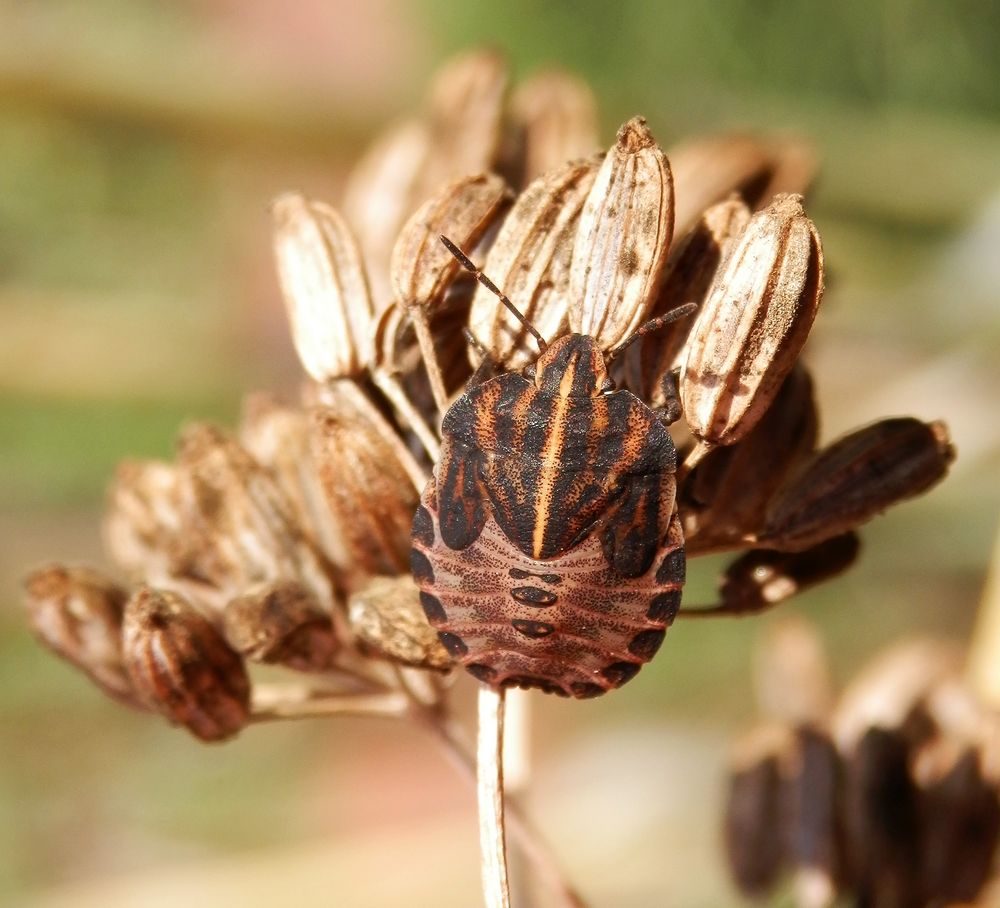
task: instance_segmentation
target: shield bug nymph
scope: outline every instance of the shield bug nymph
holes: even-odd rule
[[[616,390],[606,366],[625,344],[605,356],[592,336],[568,333],[548,345],[507,299],[452,243],[442,238],[458,259],[508,307],[534,336],[542,352],[523,373],[509,372],[473,385],[449,408],[442,422],[442,453],[413,520],[411,564],[427,617],[451,655],[479,680],[493,686],[533,687],[564,696],[591,698],[626,683],[656,653],[678,609],[685,570],[683,537],[676,506],[676,456],[664,413],[653,411],[627,390]],[[642,328],[634,337],[667,321],[663,317]],[[669,320],[688,313],[693,306],[671,312]]]

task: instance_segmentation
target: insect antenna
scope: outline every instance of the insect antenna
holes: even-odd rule
[[[497,297],[500,301],[534,338],[541,352],[546,351],[547,345],[544,339],[537,330],[515,306],[507,296],[479,269],[473,263],[458,246],[445,236],[440,234],[440,239],[445,246],[467,271],[471,273],[478,281]]]
[[[617,347],[610,351],[605,357],[605,361],[608,366],[626,349],[635,341],[645,335],[656,331],[668,324],[692,314],[697,308],[697,304],[692,302],[681,305],[661,316],[649,320],[640,326]]]

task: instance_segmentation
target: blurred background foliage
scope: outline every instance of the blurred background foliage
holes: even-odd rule
[[[774,0],[460,3],[453,0],[301,0],[292,4],[259,0],[0,0],[0,678],[0,898],[22,905],[273,904],[291,887],[302,904],[390,905],[474,903],[476,871],[470,797],[426,740],[407,730],[344,721],[252,730],[224,748],[206,748],[157,722],[108,703],[29,639],[19,611],[19,577],[45,559],[100,561],[99,512],[105,482],[122,457],[169,455],[176,428],[187,418],[235,420],[242,392],[259,387],[293,391],[298,380],[270,261],[268,200],[288,187],[336,201],[349,162],[386,121],[416,102],[431,70],[454,51],[483,42],[503,49],[520,74],[554,63],[587,77],[599,98],[606,139],[626,117],[642,112],[665,146],[690,133],[737,129],[808,136],[822,153],[822,178],[809,209],[824,238],[832,285],[811,346],[828,438],[878,416],[902,413],[949,420],[961,455],[953,477],[931,496],[871,525],[861,566],[796,605],[822,625],[842,679],[891,638],[914,632],[969,634],[997,521],[1000,457],[996,413],[1000,223],[1000,5],[987,0],[850,0],[832,5]],[[658,661],[622,693],[590,704],[566,704],[537,696],[537,813],[573,876],[598,904],[647,906],[662,896],[682,906],[735,904],[716,854],[720,772],[727,738],[752,717],[751,646],[763,620],[675,627]],[[688,601],[709,598],[718,561],[693,569]]]

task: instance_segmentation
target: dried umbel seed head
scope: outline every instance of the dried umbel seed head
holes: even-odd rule
[[[255,588],[229,602],[223,613],[223,633],[229,644],[251,662],[282,665],[299,671],[320,672],[329,670],[340,647],[329,613],[322,609],[311,594],[300,585],[292,582],[276,582]]]
[[[603,350],[610,349],[633,333],[646,318],[658,292],[673,233],[674,211],[673,183],[669,162],[641,118],[637,117],[624,124],[598,172],[583,209],[573,250],[570,280],[569,322],[572,331],[593,336]]]
[[[305,369],[317,381],[359,374],[371,361],[371,327],[374,311],[360,250],[353,234],[340,214],[332,207],[291,192],[276,199],[272,207],[275,224],[274,246],[278,273],[297,351]]]
[[[396,299],[409,308],[428,309],[438,304],[460,268],[458,261],[440,242],[440,235],[446,235],[462,249],[472,249],[499,214],[510,195],[501,177],[490,174],[481,174],[462,178],[445,186],[423,204],[405,224],[397,240],[392,253],[391,278]]]
[[[97,572],[84,568],[53,565],[34,572],[27,577],[25,583],[28,618],[32,628],[40,640],[57,654],[79,668],[107,693],[125,704],[138,705],[133,694],[132,686],[122,664],[121,645],[121,626],[123,609],[128,596],[126,590]]]
[[[406,571],[408,563],[410,526],[418,501],[417,487],[424,482],[419,468],[392,428],[356,385],[350,382],[338,382],[322,390],[322,404],[309,410],[310,447],[327,507],[338,531],[339,545],[331,554],[349,588],[353,588],[373,574],[396,574]]]
[[[688,552],[692,553],[734,544],[761,530],[769,502],[782,483],[815,449],[818,430],[818,417],[811,378],[803,367],[797,366],[786,378],[771,407],[747,435],[735,444],[713,449],[698,464],[685,482],[681,503]]]
[[[848,533],[830,539],[798,552],[784,552],[762,549],[750,550],[727,567],[720,585],[720,598],[727,612],[735,614],[750,614],[768,609],[811,586],[815,585],[846,570],[857,559],[860,543],[856,534]]]
[[[709,291],[719,268],[750,220],[751,211],[739,197],[732,197],[707,208],[693,228],[672,250],[664,273],[662,289],[649,317],[657,317],[688,303],[696,303],[700,308]],[[692,317],[674,322],[652,336],[644,339],[638,344],[641,378],[635,385],[654,406],[661,406],[665,403],[662,387],[664,376],[679,365],[684,345],[695,321]]]
[[[125,607],[123,626],[123,657],[132,685],[145,704],[204,741],[218,741],[234,736],[246,723],[249,715],[250,683],[242,660],[212,624],[178,594],[142,587]]]
[[[944,425],[939,422],[927,424],[912,417],[883,420],[849,434],[821,451],[776,495],[769,508],[760,541],[769,546],[793,551],[808,548],[829,537],[857,527],[896,503],[924,492],[944,477],[955,454]]]
[[[747,434],[764,414],[796,361],[814,320],[823,290],[823,259],[818,233],[803,212],[800,195],[777,196],[769,206],[752,218],[717,277],[691,331],[681,377],[681,394],[685,417],[694,435],[710,445],[731,445]]]
[[[600,158],[571,161],[538,178],[519,195],[490,248],[483,270],[548,342],[565,331],[566,301],[570,295],[570,269],[574,240],[583,207],[600,163]],[[538,356],[537,346],[524,327],[504,306],[498,305],[496,296],[487,288],[479,284],[473,299],[469,320],[471,332],[491,353],[495,359],[511,370],[525,366]]]
[[[518,186],[530,182],[567,162],[592,154],[599,146],[596,103],[592,92],[585,82],[564,72],[554,70],[537,74],[520,85],[513,92],[510,103],[518,160],[513,163],[520,176]]]
[[[359,640],[387,658],[406,665],[441,670],[453,668],[454,661],[438,638],[438,634],[427,621],[420,600],[421,594],[409,575],[397,577],[376,577],[350,597],[348,606],[351,626]]]

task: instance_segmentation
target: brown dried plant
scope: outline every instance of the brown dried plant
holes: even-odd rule
[[[427,729],[471,772],[475,758],[450,706],[454,659],[428,623],[409,569],[411,519],[440,453],[440,417],[471,376],[532,367],[537,348],[525,324],[465,274],[437,237],[443,233],[477,261],[546,341],[570,331],[590,334],[605,353],[635,337],[637,327],[688,305],[697,315],[641,336],[614,364],[611,378],[654,407],[672,402],[678,384],[684,419],[672,428],[681,458],[677,502],[689,557],[719,551],[743,552],[721,579],[719,604],[679,612],[701,616],[758,612],[849,566],[857,553],[856,527],[900,500],[922,493],[944,476],[953,455],[944,426],[907,418],[882,421],[820,449],[812,382],[800,355],[823,293],[823,258],[819,234],[802,207],[814,169],[803,145],[714,136],[664,152],[641,117],[626,122],[606,154],[597,152],[595,104],[586,86],[558,72],[537,76],[508,95],[505,65],[494,53],[471,53],[450,63],[436,78],[423,111],[387,131],[355,167],[341,209],[295,194],[274,202],[276,260],[296,348],[309,379],[295,403],[252,394],[235,433],[198,423],[183,430],[175,462],[128,462],[120,468],[109,493],[104,539],[121,581],[84,569],[55,566],[36,571],[27,582],[30,621],[42,640],[120,701],[157,713],[206,741],[225,740],[250,723],[318,715],[374,715],[412,721]],[[480,743],[486,900],[507,905],[500,750],[501,701],[484,696]],[[551,904],[582,905],[508,793],[506,820],[552,892]],[[294,673],[282,684],[255,679],[254,664],[279,665]]]

